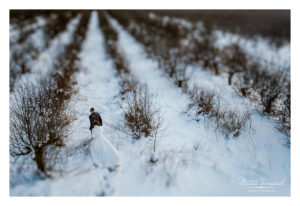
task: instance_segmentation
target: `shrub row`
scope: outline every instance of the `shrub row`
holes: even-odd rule
[[[73,87],[72,74],[78,70],[78,63],[77,65],[78,56],[82,43],[85,37],[89,16],[89,12],[82,13],[79,25],[74,33],[72,42],[66,46],[65,51],[61,54],[53,68],[53,72],[50,76],[44,77],[40,80],[34,83],[30,82],[19,87],[12,94],[10,104],[10,152],[11,156],[17,158],[26,155],[31,155],[32,159],[35,163],[37,168],[37,173],[42,177],[51,177],[51,173],[55,168],[57,162],[63,160],[60,157],[62,150],[69,135],[71,122],[75,120],[74,114],[69,107],[69,101],[71,97],[75,92]]]
[[[188,84],[189,80],[189,76],[187,74],[187,63],[190,61],[195,61],[197,55],[186,56],[187,49],[183,50],[178,45],[174,44],[174,39],[170,44],[168,38],[159,35],[159,31],[164,32],[162,31],[168,32],[168,28],[179,28],[173,24],[169,23],[170,26],[165,29],[163,25],[154,20],[155,23],[148,23],[153,21],[147,19],[147,24],[143,24],[139,29],[139,24],[132,22],[126,29],[145,45],[149,45],[148,48],[149,55],[157,59],[159,67],[161,68],[176,85],[189,95],[190,99],[189,109],[195,109],[196,111],[195,118],[199,121],[199,116],[203,116],[208,117],[207,125],[214,125],[214,129],[218,130],[227,138],[231,136],[238,136],[249,127],[251,114],[249,113],[238,114],[241,112],[230,109],[222,109],[220,105],[216,103],[221,99],[215,93],[205,89],[200,89],[199,87],[189,88]],[[204,48],[197,45],[197,51],[201,53],[198,57],[202,57],[198,61],[204,65],[213,66],[215,73],[219,73],[218,65],[216,63],[212,58],[215,54],[209,52],[210,44],[211,40],[209,35],[210,31],[206,30],[201,33],[205,35],[201,42],[197,41],[199,44],[204,45]],[[174,33],[173,34],[172,38],[175,38],[178,43],[183,36],[184,31],[178,31],[176,38]],[[142,32],[138,33],[138,31],[143,31],[150,32],[146,35]],[[117,14],[115,17],[120,18]],[[153,31],[155,27],[157,31]],[[202,48],[201,52],[198,48]],[[169,29],[172,31],[176,29]],[[119,21],[125,21],[123,19]]]
[[[103,32],[105,39],[107,51],[114,62],[115,67],[120,77],[121,90],[120,94],[121,100],[120,106],[124,113],[124,120],[119,126],[118,124],[118,129],[128,134],[134,138],[132,139],[139,139],[143,137],[147,138],[152,137],[154,142],[154,152],[155,150],[155,146],[156,138],[161,127],[162,120],[159,111],[156,107],[155,102],[146,85],[141,85],[137,79],[130,72],[128,65],[123,57],[120,53],[118,49],[118,36],[117,32],[113,29],[108,19],[109,17],[105,13],[100,11],[99,14],[101,28]]]
[[[77,13],[57,11],[47,12],[43,14],[40,12],[36,12],[28,13],[26,11],[22,12],[12,12],[11,17],[14,21],[12,22],[17,22],[16,25],[19,25],[18,29],[19,33],[19,38],[14,44],[10,44],[10,82],[10,91],[14,91],[13,90],[15,83],[21,75],[31,72],[32,61],[38,58],[40,52],[48,47],[52,39],[54,39],[57,35],[65,30],[69,22],[74,16],[73,15]],[[32,39],[29,38],[32,33],[33,33],[38,29],[43,29],[43,39],[38,41],[44,41],[45,45],[44,48],[36,48]],[[32,27],[28,29],[24,27],[34,23],[37,15],[45,17],[46,24],[40,27]],[[26,18],[26,24],[18,22]]]
[[[215,74],[225,73],[228,77],[228,84],[233,85],[240,94],[262,105],[258,108],[274,120],[278,121],[278,128],[289,136],[290,121],[289,106],[290,92],[289,94],[290,81],[288,75],[276,68],[268,69],[252,59],[236,44],[230,45],[221,50],[214,46],[214,38],[211,27],[194,24],[191,30],[182,29],[180,25],[173,22],[168,18],[148,18],[146,13],[142,14],[138,12],[129,13],[123,12],[110,11],[110,14],[115,18],[139,41],[145,45],[150,56],[157,59],[160,67],[164,69],[169,76],[174,79],[176,84],[186,90],[185,86],[188,78],[185,74],[185,64],[200,64],[203,68],[208,69]],[[173,31],[172,35],[168,36],[170,31]],[[178,82],[177,75],[181,76]],[[183,85],[180,80],[185,80]]]

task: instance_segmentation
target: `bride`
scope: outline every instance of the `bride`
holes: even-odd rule
[[[103,127],[99,125],[95,125],[93,129],[92,130],[92,136],[93,140],[91,141],[90,150],[92,158],[93,161],[96,166],[105,167],[112,171],[117,167],[119,166],[119,156],[118,152],[115,148],[106,137],[102,134]]]

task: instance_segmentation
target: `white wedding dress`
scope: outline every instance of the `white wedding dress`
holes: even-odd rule
[[[102,127],[96,126],[92,129],[92,135],[93,139],[91,142],[90,148],[91,154],[93,160],[96,165],[102,167],[106,167],[110,169],[112,169],[116,168],[119,164],[120,158],[119,159],[119,154],[115,147],[111,144],[109,140],[105,138],[102,132]]]

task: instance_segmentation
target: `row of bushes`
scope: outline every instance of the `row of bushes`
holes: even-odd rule
[[[279,46],[283,43],[290,40],[290,10],[155,10],[153,11],[143,11],[146,12],[153,12],[158,15],[162,17],[167,15],[173,18],[174,17],[181,19],[186,19],[194,23],[198,23],[200,19],[205,25],[233,33],[236,33],[240,35],[248,38],[252,38],[258,35],[260,35],[266,38],[270,38],[271,42]]]
[[[10,109],[10,152],[11,156],[17,158],[24,155],[31,156],[36,165],[37,173],[42,177],[51,177],[51,172],[56,168],[57,162],[63,160],[60,156],[64,152],[62,150],[69,135],[71,122],[75,120],[75,116],[69,106],[71,96],[76,92],[73,87],[72,74],[78,70],[78,66],[77,62],[82,43],[85,38],[86,31],[89,18],[89,12],[83,13],[79,24],[74,34],[72,42],[66,46],[64,50],[54,65],[52,73],[48,76],[41,79],[35,82],[29,82],[19,87],[11,94]]]
[[[10,89],[11,93],[14,89],[14,87],[16,82],[23,74],[31,72],[30,71],[30,63],[31,63],[38,57],[40,50],[34,46],[32,41],[27,41],[20,45],[16,45],[12,48],[11,46],[10,61],[10,71],[9,82]]]
[[[198,35],[187,35],[189,42],[191,45],[181,52],[177,52],[184,55],[180,58],[186,60],[187,58],[190,63],[199,63],[203,68],[208,69],[217,75],[221,73],[226,73],[228,77],[228,85],[233,85],[236,90],[240,94],[259,104],[258,110],[268,115],[272,119],[278,122],[278,128],[289,136],[290,132],[290,88],[289,65],[283,70],[270,64],[268,67],[262,65],[245,53],[238,44],[234,43],[220,50],[214,46],[214,36],[210,26],[202,25],[198,28],[196,24],[191,32],[195,33],[198,32]],[[170,19],[169,24],[176,26]],[[162,19],[158,19],[158,21],[162,21]],[[179,25],[177,29],[181,29]],[[165,27],[165,31],[169,30]],[[176,48],[180,48],[179,44]]]
[[[19,33],[19,37],[17,43],[20,44],[24,42],[28,37],[28,36],[34,32],[37,27],[33,27],[32,24],[37,24],[38,18],[42,18],[46,21],[45,25],[41,27],[45,33],[47,45],[50,41],[62,31],[66,29],[67,23],[79,13],[79,11],[63,10],[55,10],[57,11],[51,10],[10,10],[10,24],[13,24],[18,29]]]
[[[240,136],[244,132],[248,132],[251,128],[251,112],[243,112],[237,108],[235,109],[231,108],[230,105],[225,105],[222,101],[221,95],[212,90],[205,89],[195,85],[192,89],[188,89],[187,93],[189,94],[191,100],[189,104],[187,113],[190,114],[191,111],[195,111],[192,114],[194,120],[199,121],[207,119],[210,120],[205,122],[206,127],[207,127],[220,132],[228,139]]]
[[[121,100],[120,103],[120,107],[124,113],[124,120],[121,124],[117,126],[119,130],[123,131],[133,137],[133,139],[148,138],[153,138],[154,142],[154,152],[155,148],[156,138],[161,127],[162,121],[159,111],[156,106],[155,101],[153,97],[150,93],[146,85],[142,85],[129,70],[128,65],[123,57],[120,53],[118,49],[118,34],[113,28],[110,23],[107,15],[103,12],[99,12],[99,16],[101,28],[105,37],[106,47],[109,54],[114,63],[116,69],[120,78],[120,83],[121,87],[120,96]]]
[[[164,25],[158,23],[154,24],[148,23],[149,19],[147,19],[147,24],[141,24],[142,26],[131,20],[131,25],[126,29],[145,45],[149,45],[147,48],[149,55],[157,59],[159,66],[178,87],[182,89],[183,92],[189,95],[190,99],[189,110],[193,108],[197,111],[194,119],[200,120],[199,116],[203,116],[208,117],[208,125],[214,125],[214,128],[221,132],[227,139],[231,136],[238,136],[249,127],[250,129],[250,121],[251,114],[247,112],[243,113],[237,110],[226,108],[222,105],[218,104],[220,97],[213,92],[207,89],[197,87],[189,88],[189,77],[187,74],[187,64],[198,56],[193,55],[187,56],[187,50],[183,50],[178,45],[183,35],[183,32],[178,31],[178,37],[171,37],[179,40],[176,47],[173,39],[170,44],[168,37],[158,35],[164,31],[168,32],[170,28],[176,28],[179,30],[175,25],[171,24],[165,29],[166,24]],[[210,64],[214,65],[214,61],[211,61],[212,54],[203,49],[201,57],[201,63],[210,65]],[[120,16],[112,12],[112,13],[120,22],[125,21],[124,19],[120,20]],[[204,39],[205,43],[200,43],[206,45],[209,40]],[[147,32],[146,36],[143,32]],[[139,34],[138,31],[142,31]],[[196,47],[198,49],[202,47]],[[173,44],[174,47],[170,46]],[[209,48],[207,45],[206,49]],[[171,29],[172,31],[176,29]]]
[[[41,14],[37,11],[35,16],[35,12],[28,14],[27,12],[24,13],[31,16],[31,18],[27,17],[26,25],[21,21],[20,25],[18,24],[20,20],[19,21],[15,20],[18,23],[15,24],[20,26],[16,28],[18,30],[19,34],[17,41],[10,44],[10,91],[14,91],[13,90],[15,83],[20,76],[26,73],[31,72],[32,61],[38,58],[39,54],[48,47],[50,43],[57,35],[65,30],[67,26],[69,21],[74,17],[71,12],[63,12],[60,11],[54,12],[45,13],[39,17],[43,17],[46,22],[45,25],[40,26],[30,27],[30,29],[25,28],[37,22],[33,21],[37,18],[37,14]],[[38,29],[40,29],[43,31],[43,35],[39,41],[43,41],[45,46],[38,48],[36,47],[33,41],[37,41],[29,37]],[[11,17],[13,19],[23,19],[20,17],[25,16],[23,12],[12,12]]]

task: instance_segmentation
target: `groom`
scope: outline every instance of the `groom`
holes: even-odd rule
[[[96,113],[94,108],[91,108],[90,111],[91,113],[89,117],[90,121],[90,126],[89,130],[93,131],[91,130],[93,129],[95,125],[102,126],[102,120],[100,115],[97,111]]]

